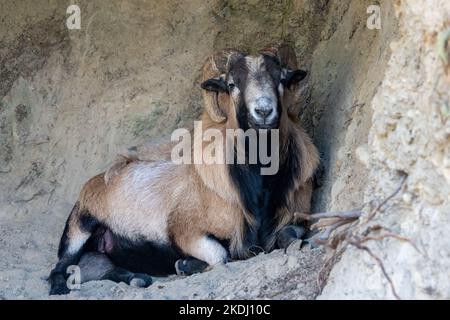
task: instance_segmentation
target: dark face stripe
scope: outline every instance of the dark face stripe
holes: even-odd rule
[[[245,89],[245,83],[247,82],[247,78],[249,73],[249,70],[247,66],[245,57],[243,57],[239,59],[231,66],[229,73],[229,77],[230,75],[234,83],[239,89],[242,93]]]
[[[280,82],[281,74],[281,67],[276,58],[269,56],[262,55],[258,56],[245,56],[233,62],[227,77],[227,82],[232,82],[238,90],[230,92],[236,105],[236,116],[239,127],[245,130],[249,128],[249,119],[253,124],[261,122],[261,117],[255,111],[261,103],[257,103],[257,100],[262,97],[268,101],[272,101],[272,113],[271,117],[263,118],[268,120],[273,124],[277,125],[281,112],[281,107],[278,86]]]
[[[247,110],[244,99],[243,95],[245,91],[247,79],[249,71],[246,62],[245,57],[242,57],[233,64],[230,69],[229,74],[227,81],[231,79],[239,91],[239,95],[238,100],[236,106],[236,116],[238,123],[239,127],[244,130],[248,130],[248,123]]]
[[[281,77],[281,72],[282,70],[280,65],[277,59],[273,57],[265,55],[263,55],[266,68],[270,75],[274,84],[274,87],[277,88],[280,83]]]

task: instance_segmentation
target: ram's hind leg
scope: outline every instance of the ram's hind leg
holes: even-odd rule
[[[51,286],[50,293],[51,295],[66,294],[70,292],[70,291],[66,284],[67,272],[67,268],[71,265],[77,265],[80,258],[83,252],[84,245],[88,240],[99,224],[97,220],[90,215],[87,211],[80,211],[79,205],[76,204],[67,220],[65,228],[59,244],[58,256],[59,260],[54,269],[50,272],[49,281]]]
[[[115,266],[107,255],[97,252],[90,252],[83,254],[78,265],[80,269],[81,283],[96,280],[110,280],[118,283],[121,282],[137,287],[147,287],[152,284],[152,279],[148,274],[134,273],[123,268]]]

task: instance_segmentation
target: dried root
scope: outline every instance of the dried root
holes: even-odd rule
[[[347,244],[348,243],[354,246],[358,249],[362,250],[368,253],[376,262],[380,268],[384,276],[388,282],[391,288],[392,293],[396,299],[400,300],[401,299],[396,292],[396,290],[393,282],[386,270],[383,263],[381,259],[372,252],[368,247],[363,245],[359,242],[356,242],[347,240]]]
[[[335,249],[340,248],[326,262],[319,273],[317,281],[321,292],[325,282],[326,276],[344,251],[347,246],[350,245],[360,250],[367,252],[380,268],[384,276],[389,284],[393,295],[396,299],[400,299],[395,289],[394,283],[387,272],[381,259],[370,250],[365,244],[369,241],[380,241],[387,238],[391,238],[411,244],[416,251],[423,254],[412,240],[408,238],[395,233],[384,227],[379,225],[373,225],[369,226],[369,223],[381,209],[384,206],[402,190],[407,178],[407,174],[404,174],[397,188],[388,196],[371,210],[366,217],[362,218],[363,209],[367,204],[361,207],[347,211],[329,212],[310,214],[296,213],[296,216],[305,220],[314,222],[311,226],[311,230],[320,230],[307,240],[311,245],[320,245]],[[353,226],[357,223],[368,226],[362,231],[358,228],[358,233]],[[380,235],[370,235],[375,232],[380,232]]]

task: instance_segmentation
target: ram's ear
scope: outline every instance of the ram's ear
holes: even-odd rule
[[[290,88],[292,86],[297,84],[307,76],[307,71],[302,70],[298,69],[300,70],[293,70],[295,71],[290,70],[286,70],[283,78],[281,81],[284,87]]]
[[[220,92],[225,92],[227,91],[227,87],[226,83],[223,78],[219,77],[220,78],[212,78],[205,81],[201,84],[202,89],[209,91]]]

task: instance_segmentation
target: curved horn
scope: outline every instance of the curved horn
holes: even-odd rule
[[[208,57],[203,67],[202,82],[212,78],[218,77],[227,72],[231,61],[242,55],[242,53],[237,50],[233,49],[225,49]],[[205,90],[203,90],[203,97],[205,108],[209,115],[213,121],[218,123],[226,121],[226,116],[224,112],[219,105],[219,95],[217,92],[213,92]]]
[[[277,58],[282,68],[286,68],[292,70],[298,70],[298,65],[297,58],[294,50],[291,46],[286,43],[282,41],[278,41],[265,47],[264,49],[260,50],[260,53],[273,56]],[[301,108],[301,104],[299,100],[300,94],[298,90],[288,91],[285,100],[286,108],[289,116],[293,119],[297,119],[299,115]]]
[[[273,56],[277,58],[283,68],[288,68],[292,70],[298,69],[297,57],[293,48],[286,43],[282,41],[278,41],[267,46],[263,49],[259,53]]]

